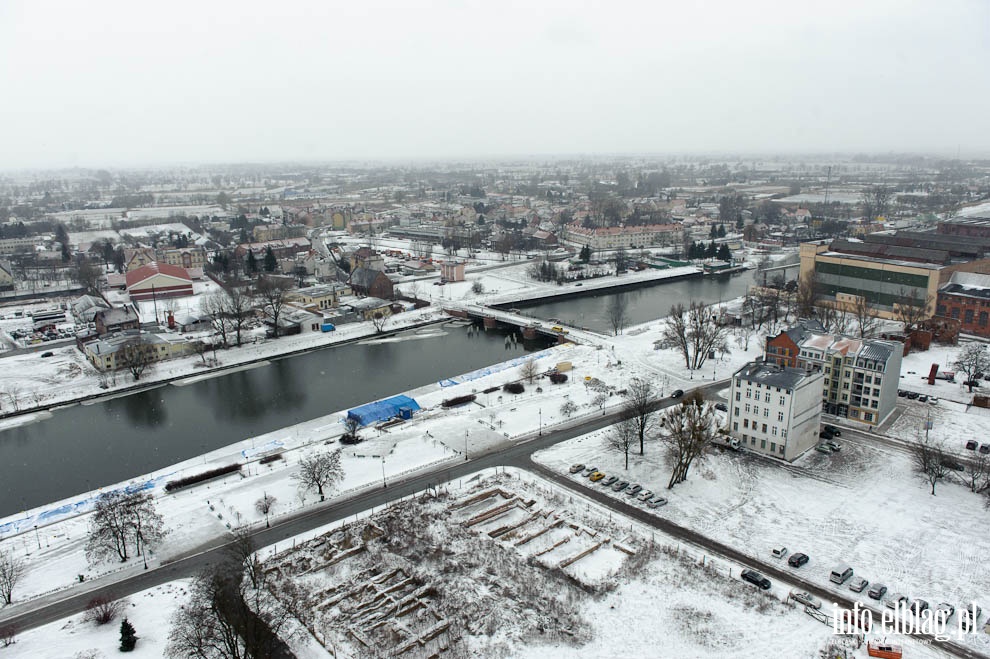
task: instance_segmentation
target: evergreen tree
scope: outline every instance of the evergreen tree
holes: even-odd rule
[[[717,254],[717,258],[727,262],[731,261],[731,252],[727,245],[723,243],[719,248]]]
[[[713,239],[718,237],[718,231],[716,225],[712,224],[710,229],[710,233],[709,237]]]
[[[580,260],[584,263],[588,263],[591,259],[592,253],[590,246],[586,244],[581,248],[579,255]]]
[[[740,229],[739,230],[743,229],[744,225],[744,221],[741,215],[737,218],[736,223],[736,229]]]
[[[133,625],[130,624],[127,618],[124,618],[121,623],[120,630],[120,646],[119,648],[121,652],[129,652],[133,651],[136,645],[137,639]]]
[[[712,258],[716,256],[717,252],[717,247],[714,241],[711,241],[705,250],[705,257]]]
[[[256,257],[254,255],[253,250],[249,250],[247,256],[247,269],[249,273],[254,274],[258,273],[258,265]]]
[[[718,225],[717,237],[722,238],[726,236],[726,232],[725,225],[723,224]]]
[[[277,260],[270,245],[268,246],[265,253],[263,264],[266,272],[275,272],[277,265]]]

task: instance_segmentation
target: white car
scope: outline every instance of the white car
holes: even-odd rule
[[[810,608],[816,609],[820,609],[822,605],[821,601],[807,592],[799,591],[792,591],[789,596],[794,600]]]

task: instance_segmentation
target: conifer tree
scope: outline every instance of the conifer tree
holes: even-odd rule
[[[124,618],[121,623],[120,630],[120,646],[119,648],[121,652],[130,652],[134,650],[137,640],[134,627],[129,622],[127,618]]]

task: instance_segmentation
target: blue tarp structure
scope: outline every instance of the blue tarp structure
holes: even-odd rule
[[[393,397],[371,403],[349,410],[347,416],[356,420],[363,426],[398,416],[408,419],[411,413],[421,408],[414,399],[404,395],[398,395]]]

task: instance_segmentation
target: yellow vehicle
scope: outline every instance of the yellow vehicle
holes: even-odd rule
[[[601,480],[605,477],[605,473],[598,471],[594,473],[589,477],[592,482],[597,482]]]
[[[560,326],[558,326],[554,325],[551,329],[554,333],[555,332],[562,334],[566,334],[569,332]]]

